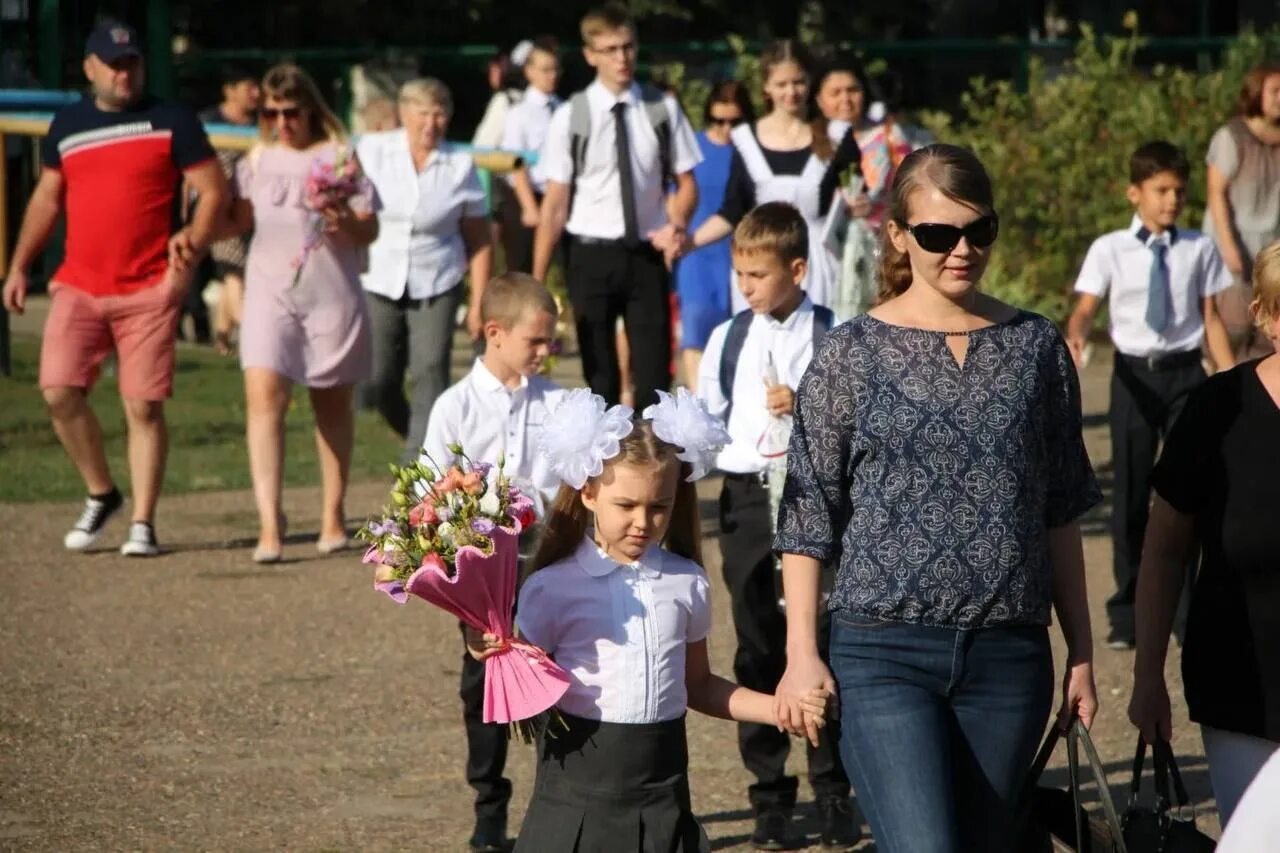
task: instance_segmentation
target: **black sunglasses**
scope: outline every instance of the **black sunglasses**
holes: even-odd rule
[[[921,248],[932,253],[949,253],[956,247],[962,237],[973,247],[982,249],[991,246],[998,236],[998,218],[994,213],[978,219],[962,228],[953,225],[932,223],[919,223],[914,225],[899,223],[914,236]]]
[[[293,120],[298,118],[301,113],[301,107],[288,107],[286,108],[262,108],[259,112],[261,118],[267,121],[275,121],[279,116],[283,116],[287,120]]]
[[[741,117],[725,118],[711,116],[708,120],[708,124],[714,126],[732,126],[742,121]]]

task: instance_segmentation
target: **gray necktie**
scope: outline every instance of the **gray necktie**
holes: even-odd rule
[[[1152,263],[1149,277],[1148,296],[1145,319],[1149,327],[1157,333],[1163,332],[1168,326],[1171,313],[1171,299],[1168,270],[1166,260],[1167,247],[1162,241],[1156,241],[1149,246],[1152,253]]]

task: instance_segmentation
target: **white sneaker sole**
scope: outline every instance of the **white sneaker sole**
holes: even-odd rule
[[[83,551],[88,549],[93,546],[101,536],[104,528],[100,528],[98,532],[92,533],[76,529],[69,531],[64,538],[64,545],[67,550],[76,551]]]
[[[153,544],[137,542],[126,542],[120,548],[120,553],[125,556],[134,557],[148,557],[157,556],[160,552],[159,547]]]

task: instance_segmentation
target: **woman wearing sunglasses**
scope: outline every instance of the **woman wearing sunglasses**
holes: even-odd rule
[[[802,44],[785,39],[770,46],[760,57],[764,96],[770,112],[758,121],[740,126],[730,134],[735,148],[724,202],[718,213],[704,222],[693,234],[692,245],[697,248],[725,239],[751,208],[769,201],[784,201],[796,207],[804,217],[810,233],[809,261],[804,288],[814,303],[830,307],[836,282],[836,260],[818,237],[844,171],[859,164],[860,154],[850,128],[836,144],[829,137],[825,118],[810,119],[808,106],[813,64]]]
[[[1101,499],[1082,439],[1079,386],[1068,349],[1051,321],[1000,302],[977,289],[999,231],[989,177],[971,151],[933,144],[907,156],[894,179],[884,234],[881,304],[827,334],[798,390],[775,548],[781,553],[786,602],[788,667],[777,690],[779,718],[793,732],[803,728],[797,699],[812,685],[838,685],[842,710],[842,757],[881,852],[1013,851],[1014,803],[1048,718],[1054,691],[1048,624],[1055,609],[1069,650],[1059,724],[1078,716],[1089,726],[1097,709],[1079,517]],[[833,616],[829,671],[820,659],[815,638],[820,566],[836,560],[838,577],[828,603]]]
[[[359,279],[368,246],[377,235],[376,193],[362,176],[355,196],[319,211],[325,219],[321,238],[305,256],[313,213],[304,206],[309,173],[318,161],[334,162],[345,143],[345,129],[324,103],[313,80],[299,67],[283,63],[268,71],[262,83],[264,103],[259,112],[261,142],[237,164],[236,197],[231,210],[230,236],[253,232],[248,254],[241,338],[241,360],[245,379],[248,450],[261,531],[253,557],[257,563],[277,562],[281,557],[285,523],[281,503],[284,451],[285,417],[295,384],[307,385],[314,415],[323,489],[318,550],[325,555],[347,546],[343,502],[354,438],[353,386],[368,376],[371,353],[367,314]]]
[[[680,348],[684,382],[694,391],[702,354],[712,330],[731,316],[731,265],[729,240],[720,240],[680,259],[674,271],[681,327]],[[754,112],[747,90],[739,81],[727,81],[719,84],[713,89],[706,105],[704,130],[695,136],[703,159],[693,170],[698,190],[698,203],[689,227],[695,229],[718,212],[723,202],[734,148],[729,135],[733,128],[754,119]]]

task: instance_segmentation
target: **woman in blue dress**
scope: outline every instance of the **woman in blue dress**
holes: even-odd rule
[[[731,264],[729,240],[724,239],[694,251],[680,259],[674,271],[681,327],[680,334],[681,366],[686,384],[694,390],[702,353],[712,330],[731,316]],[[705,115],[705,130],[696,135],[703,159],[693,171],[698,190],[698,205],[690,225],[690,233],[719,210],[723,203],[734,148],[730,138],[731,129],[740,123],[754,121],[752,104],[744,86],[734,80],[716,85],[708,100]]]

